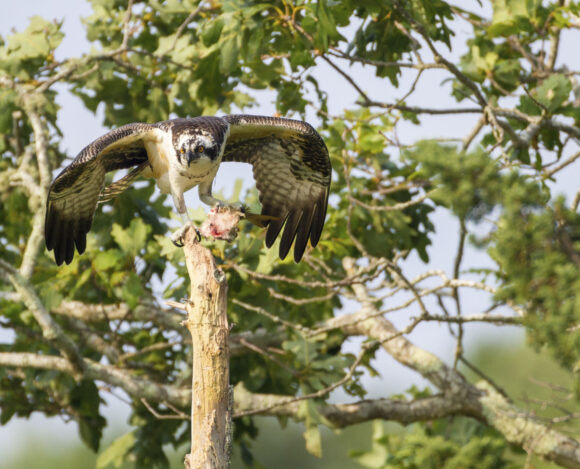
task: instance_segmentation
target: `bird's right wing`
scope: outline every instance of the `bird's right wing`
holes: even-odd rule
[[[266,235],[266,246],[271,246],[284,226],[279,252],[280,258],[284,259],[294,242],[294,258],[297,263],[302,257],[309,238],[312,246],[317,246],[325,220],[331,179],[331,166],[327,148],[319,134],[306,122],[282,118],[246,115],[230,115],[223,118],[230,124],[230,132],[223,155],[223,161],[232,161],[245,162],[252,164],[260,201],[262,205],[262,215],[268,227]]]
[[[90,229],[97,204],[104,187],[106,172],[134,167],[145,168],[148,157],[146,141],[158,141],[163,138],[163,133],[156,124],[133,123],[117,128],[100,137],[84,148],[70,164],[54,180],[49,190],[45,222],[45,242],[48,250],[54,250],[55,260],[58,265],[72,262],[75,246],[79,253],[83,253],[86,247],[86,235]]]

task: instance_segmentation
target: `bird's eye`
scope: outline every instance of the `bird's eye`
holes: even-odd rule
[[[196,152],[198,153],[202,153],[204,150],[205,149],[203,145],[200,145],[196,147]]]

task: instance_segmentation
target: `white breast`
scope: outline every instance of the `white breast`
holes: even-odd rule
[[[178,163],[176,159],[174,164],[171,164],[169,170],[169,182],[172,187],[182,193],[187,191],[201,183],[206,181],[211,182],[217,173],[219,167],[220,161],[212,161],[206,158],[203,158],[195,162],[193,162],[188,166],[183,166]]]

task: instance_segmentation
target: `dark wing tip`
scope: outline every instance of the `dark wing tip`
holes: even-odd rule
[[[314,211],[311,224],[310,236],[310,240],[312,247],[316,247],[320,239],[321,235],[324,225],[327,211],[328,201],[328,188],[322,197],[319,198],[316,202],[314,206]]]
[[[294,245],[294,259],[296,263],[300,262],[303,256],[307,246],[309,237],[312,247],[315,247],[319,241],[325,220],[326,209],[325,196],[314,203],[297,208],[289,213],[281,240],[279,254],[281,259],[285,258],[289,252],[293,243]],[[268,246],[269,248],[275,239],[275,235]],[[277,227],[275,233],[277,235],[281,229]]]
[[[275,242],[288,216],[288,212],[284,214],[281,214],[282,216],[268,222],[268,229],[267,229],[265,242],[267,247],[270,248]]]
[[[92,216],[87,216],[74,218],[74,215],[64,213],[49,201],[46,214],[45,223],[45,242],[46,246],[49,251],[53,250],[56,264],[60,266],[64,263],[70,264],[74,258],[75,248],[80,254],[84,253],[86,246],[86,236],[92,224]]]
[[[291,211],[288,217],[280,243],[279,254],[280,258],[283,259],[286,257],[293,243],[296,236],[303,213],[301,209]]]
[[[302,258],[307,246],[308,240],[311,235],[313,216],[316,209],[316,205],[309,205],[303,210],[299,226],[298,225],[294,247],[294,260],[298,263]]]

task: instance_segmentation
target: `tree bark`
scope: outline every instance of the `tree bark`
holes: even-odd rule
[[[229,379],[229,357],[228,342],[229,328],[227,320],[227,283],[224,273],[217,268],[211,252],[197,241],[195,231],[191,229],[186,232],[184,249],[191,285],[191,296],[187,306],[188,317],[185,322],[192,338],[193,364],[191,422],[191,432],[192,446],[191,451],[185,458],[185,467],[189,469],[229,469],[231,446],[231,425]]]

